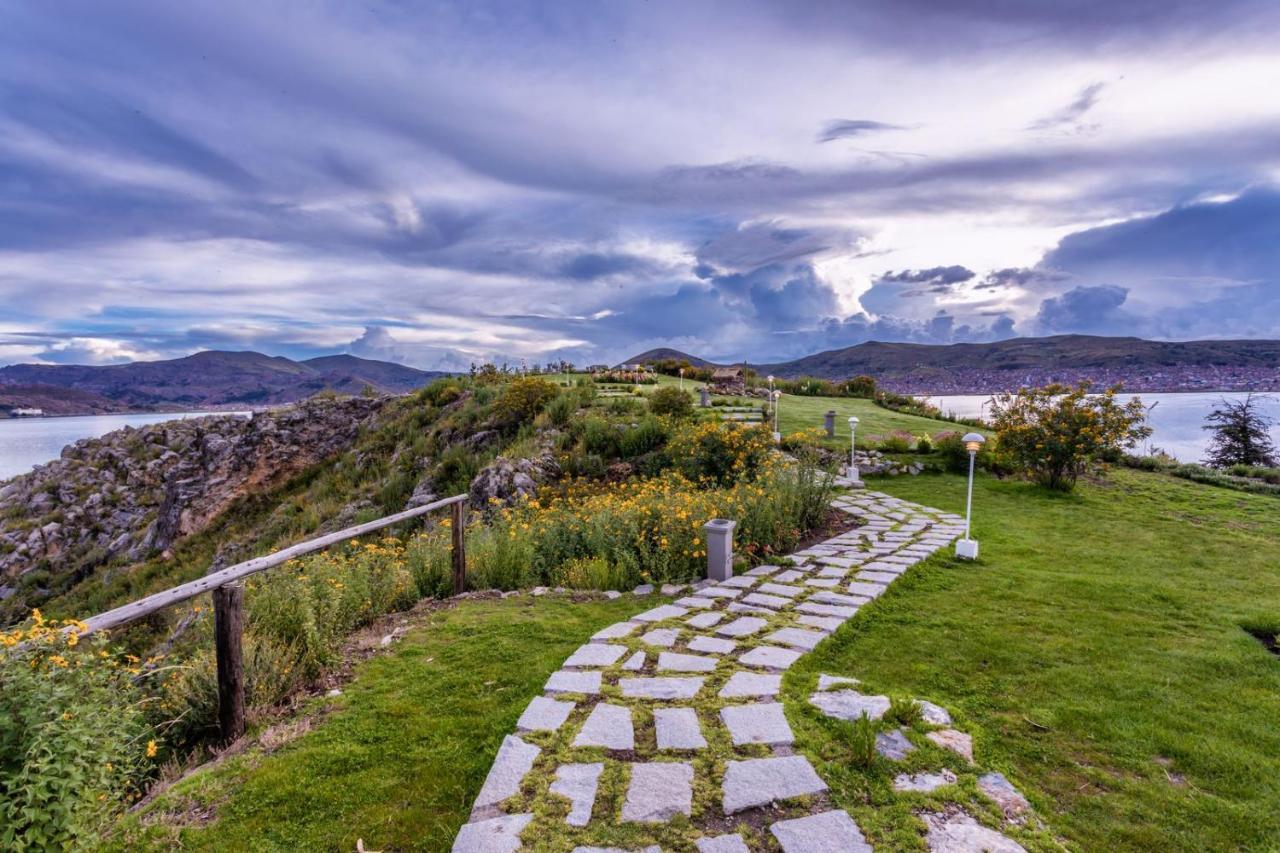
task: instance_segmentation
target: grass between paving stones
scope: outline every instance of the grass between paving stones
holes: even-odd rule
[[[448,850],[486,776],[503,737],[514,732],[516,720],[553,670],[596,630],[652,606],[653,598],[575,603],[561,596],[520,596],[503,600],[469,601],[431,615],[428,624],[407,634],[391,653],[366,661],[336,701],[337,709],[310,732],[268,756],[255,749],[194,773],[121,822],[112,844],[119,849],[258,850],[354,850],[359,837],[370,850]]]
[[[1023,483],[980,477],[974,490],[975,536],[981,541],[982,561],[963,564],[940,554],[912,569],[828,641],[795,665],[783,685],[801,747],[819,762],[839,804],[848,807],[879,849],[913,849],[910,812],[940,797],[886,797],[895,765],[863,775],[841,767],[841,739],[849,729],[804,704],[820,672],[860,677],[864,693],[905,693],[941,704],[974,739],[978,765],[1001,771],[1028,797],[1056,836],[1080,850],[1274,850],[1280,846],[1280,662],[1240,626],[1276,622],[1280,605],[1280,502],[1271,497],[1227,492],[1144,472],[1115,471],[1107,482],[1082,484],[1074,495],[1057,495]],[[964,511],[964,478],[940,476],[873,480],[870,487],[947,511]],[[922,746],[903,767],[939,766],[950,755]],[[997,817],[989,807],[979,820]]]

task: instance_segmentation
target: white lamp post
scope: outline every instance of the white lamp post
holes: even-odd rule
[[[848,479],[855,483],[860,483],[860,478],[856,463],[856,427],[860,420],[855,415],[848,418],[851,435],[851,449],[850,464],[848,470]]]
[[[971,538],[971,518],[973,483],[976,454],[985,441],[985,437],[977,432],[964,435],[962,439],[969,454],[969,467],[966,510],[966,519],[965,538],[957,542],[955,552],[957,557],[968,559],[977,559],[979,551],[978,542]]]
[[[778,423],[779,402],[783,392],[779,391],[772,391],[773,405],[773,434],[775,442],[780,442],[781,436]]]
[[[683,386],[684,368],[679,368],[679,389],[683,392]]]

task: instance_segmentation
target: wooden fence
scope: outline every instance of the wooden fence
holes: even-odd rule
[[[451,507],[453,591],[457,595],[465,590],[465,531],[468,495],[461,494],[309,540],[267,555],[242,562],[192,581],[146,597],[84,620],[86,628],[79,632],[84,634],[118,627],[208,592],[212,592],[215,618],[215,647],[219,702],[219,726],[223,740],[229,742],[241,736],[245,729],[244,688],[242,650],[244,578],[328,547],[447,507]]]

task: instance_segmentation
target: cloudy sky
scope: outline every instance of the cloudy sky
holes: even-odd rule
[[[783,359],[872,339],[942,343],[1073,332],[1170,338],[1280,336],[1280,3],[1218,0],[849,0],[845,2],[383,2],[0,0],[0,362],[97,363],[178,356],[202,349],[251,349],[299,358],[342,351],[448,370],[485,357],[611,361],[660,345],[717,358]]]

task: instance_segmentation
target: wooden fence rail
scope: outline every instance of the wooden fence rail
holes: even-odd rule
[[[215,645],[218,685],[220,734],[226,743],[241,736],[245,730],[242,646],[244,578],[328,547],[447,507],[451,507],[453,591],[458,594],[464,591],[466,566],[465,545],[467,495],[461,494],[309,540],[267,555],[242,562],[192,581],[146,597],[87,619],[82,634],[119,627],[168,607],[209,592],[213,593],[215,620]]]

